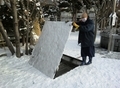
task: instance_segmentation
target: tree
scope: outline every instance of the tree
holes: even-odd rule
[[[40,5],[40,1],[38,0],[1,0],[4,1],[4,5],[0,6],[0,18],[2,19],[3,27],[5,27],[6,31],[10,31],[6,33],[13,32],[16,34],[12,36],[14,36],[16,40],[15,39],[16,43],[15,42],[16,46],[16,56],[19,57],[20,57],[20,36],[24,37],[26,41],[25,40],[26,46],[26,53],[28,56],[29,52],[28,53],[29,45],[29,40],[30,36],[29,36],[32,29],[34,29],[33,26],[33,24],[37,16],[38,20],[42,19],[41,18],[42,10]],[[13,52],[11,49],[9,50]],[[13,23],[11,22],[12,20],[13,22]]]
[[[2,17],[4,13],[4,16],[6,12],[3,11],[5,10],[1,7],[4,7],[4,0],[0,0],[0,31],[8,47],[12,54],[12,56],[15,52],[15,51],[11,42],[8,38],[8,36],[6,32],[4,27],[2,18],[4,17]],[[7,26],[9,26],[8,24]],[[5,7],[6,9],[6,6]],[[9,14],[9,11],[8,12]],[[6,21],[7,21],[7,20],[6,19]]]
[[[12,44],[8,38],[8,37],[3,26],[2,22],[0,20],[0,31],[5,41],[8,46],[9,50],[11,51],[12,55],[16,52],[15,51]]]
[[[73,16],[72,16],[74,21],[76,21],[76,15],[77,11],[81,9],[83,5],[82,5],[81,1],[77,0],[76,1],[72,0],[67,0],[59,2],[59,8],[61,8],[65,7],[63,8],[68,7],[68,11],[71,11]]]
[[[25,21],[26,25],[26,29],[27,27],[26,32],[26,48],[25,46],[26,50],[26,54],[28,55],[29,53],[28,49],[29,45],[28,47],[29,39],[29,35],[31,31],[33,24],[34,20],[35,22],[36,17],[40,18],[37,20],[41,19],[41,14],[42,10],[40,6],[40,1],[38,0],[20,0],[19,2],[18,0],[18,4],[21,5],[17,8],[20,8],[18,12],[19,12],[21,17],[22,17],[23,21]]]
[[[18,37],[20,37],[18,28],[18,24],[17,11],[16,4],[16,0],[10,0],[13,13],[12,11],[13,15],[14,22],[13,20],[14,24],[13,22],[14,26],[15,35],[16,47],[16,55],[17,57],[21,57],[20,52],[20,38]]]

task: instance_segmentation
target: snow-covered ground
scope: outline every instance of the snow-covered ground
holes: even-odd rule
[[[91,65],[85,66],[79,66],[63,75],[58,77],[59,78],[52,79],[46,76],[36,69],[30,65],[29,64],[28,62],[30,58],[30,56],[23,56],[20,58],[14,57],[16,56],[11,56],[9,51],[7,50],[9,49],[0,49],[0,55],[5,53],[9,56],[0,56],[0,88],[119,88],[120,86],[120,52],[113,52],[107,53],[107,50],[99,48],[99,36],[98,34],[97,39],[95,44],[96,46],[96,53],[94,59],[93,57],[93,62]],[[80,55],[80,47],[77,43],[77,40],[78,32],[72,32],[67,42],[64,52],[64,54],[66,54],[70,55],[74,57],[79,57]]]

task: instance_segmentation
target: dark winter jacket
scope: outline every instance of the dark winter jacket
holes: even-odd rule
[[[76,23],[80,26],[79,29],[78,43],[81,43],[81,47],[87,47],[94,46],[94,24],[92,20],[88,18],[86,22],[82,22],[80,21]]]

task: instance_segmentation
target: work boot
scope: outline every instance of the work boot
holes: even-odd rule
[[[92,57],[89,57],[89,61],[85,64],[88,65],[92,63]]]
[[[83,57],[82,63],[79,65],[82,66],[86,64],[86,57]]]

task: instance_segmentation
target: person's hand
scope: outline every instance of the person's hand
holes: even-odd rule
[[[79,25],[74,22],[71,24],[75,27],[76,31],[79,27]]]

